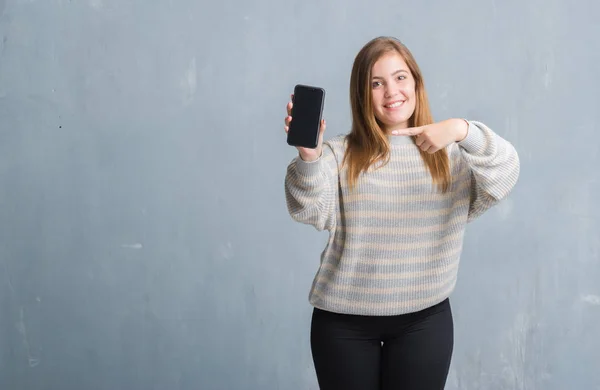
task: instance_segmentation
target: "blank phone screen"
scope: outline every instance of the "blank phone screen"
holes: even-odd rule
[[[294,93],[292,113],[292,120],[288,134],[288,144],[301,147],[313,148],[317,146],[318,136],[323,106],[324,92],[321,88],[302,86],[296,86]]]

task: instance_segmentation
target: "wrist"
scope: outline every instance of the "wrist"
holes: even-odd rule
[[[455,126],[454,124],[455,142],[461,142],[467,137],[468,133],[469,124],[467,120],[465,119],[460,119],[458,118],[454,120]]]
[[[299,150],[299,155],[301,159],[305,162],[309,162],[307,163],[313,162],[319,159],[321,154],[320,150],[315,150],[314,152],[310,152],[308,153],[300,151]]]

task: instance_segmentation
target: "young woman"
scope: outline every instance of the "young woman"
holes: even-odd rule
[[[403,389],[436,390],[444,388],[453,350],[453,321],[448,297],[455,287],[465,225],[507,196],[518,180],[519,159],[514,147],[481,122],[452,118],[434,124],[421,72],[410,51],[395,38],[379,37],[367,43],[358,54],[353,65],[350,83],[352,126],[350,134],[322,142],[326,125],[323,119],[319,144],[316,149],[298,148],[299,154],[289,165],[285,181],[285,195],[290,214],[296,221],[312,225],[318,230],[329,230],[329,238],[310,292],[309,301],[314,307],[311,329],[311,348],[318,381],[322,390],[350,390]],[[290,101],[287,106],[286,131],[292,119]]]

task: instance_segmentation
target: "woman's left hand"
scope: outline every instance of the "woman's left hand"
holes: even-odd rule
[[[450,119],[424,126],[396,130],[392,131],[392,135],[405,136],[416,136],[415,141],[416,145],[422,150],[428,153],[432,154],[454,142],[459,142],[466,137],[468,130],[468,123],[462,119]]]

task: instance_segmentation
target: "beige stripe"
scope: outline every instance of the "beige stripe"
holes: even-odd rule
[[[449,295],[455,287],[455,283],[453,283],[438,295],[429,297],[424,299],[404,300],[397,302],[374,302],[349,300],[329,295],[325,298],[319,291],[313,290],[313,294],[317,297],[326,302],[331,303],[350,308],[371,311],[374,309],[381,309],[390,308],[399,309],[425,306],[440,300],[441,298]]]
[[[424,194],[400,195],[394,192],[390,192],[381,194],[365,193],[350,193],[344,197],[343,202],[346,206],[356,202],[367,201],[376,203],[397,204],[419,201],[442,201],[452,197],[457,193],[465,190],[470,187],[470,181],[464,181],[456,187],[452,192],[448,192],[444,194],[436,192],[433,192],[429,194]]]
[[[392,294],[413,291],[426,291],[435,290],[447,284],[455,278],[455,273],[449,273],[447,277],[438,283],[432,283],[416,285],[389,287],[363,287],[336,283],[331,277],[320,275],[317,279],[316,283],[322,283],[333,289],[352,293],[371,294]]]
[[[314,189],[318,188],[321,184],[327,177],[322,170],[320,170],[314,174],[310,176],[304,175],[298,170],[295,171],[295,177],[290,177],[290,181],[296,186],[302,187],[303,192],[306,188],[315,190]]]
[[[320,268],[323,270],[327,270],[333,272],[341,278],[360,278],[376,280],[401,280],[410,278],[445,274],[458,268],[459,262],[455,261],[450,264],[422,271],[411,272],[381,273],[371,273],[348,271],[343,271],[335,265],[328,263],[323,263]],[[378,262],[377,264],[382,264]]]
[[[433,180],[429,177],[417,178],[410,180],[394,181],[387,179],[377,179],[372,177],[366,178],[363,177],[358,183],[360,187],[374,186],[382,188],[409,188],[424,185],[431,184],[433,189]],[[347,180],[343,180],[341,184],[344,189],[348,189],[348,184]]]
[[[405,212],[376,211],[356,210],[346,210],[343,217],[347,219],[354,218],[376,218],[384,220],[397,219],[418,219],[430,217],[439,217],[446,216],[452,213],[456,207],[469,206],[469,199],[465,198],[453,204],[453,207],[441,209]],[[343,219],[338,210],[338,219]]]
[[[305,193],[300,191],[290,191],[295,201],[306,209],[314,207],[321,209],[323,205],[328,205],[331,203],[330,201],[333,196],[330,190],[330,186],[328,183],[324,183],[321,188],[313,190],[309,195],[305,195]]]
[[[342,233],[346,233],[355,235],[366,234],[374,234],[382,236],[402,236],[399,229],[388,227],[373,227],[351,226],[342,226],[337,229]],[[408,230],[402,230],[411,235],[423,233],[432,233],[447,230],[449,226],[454,225],[458,226],[464,221],[466,221],[466,215],[458,214],[442,225],[438,224],[422,227],[412,227]]]
[[[399,264],[419,264],[438,261],[460,255],[462,248],[462,244],[449,251],[444,251],[431,256],[422,256],[418,257],[412,256],[408,259],[404,259],[399,257],[393,258],[384,258],[378,257],[375,259],[370,261],[370,264],[386,265]],[[341,255],[339,251],[331,250],[326,254],[325,261],[328,261],[330,257],[334,257],[334,259],[339,259]],[[344,253],[344,262],[351,262],[358,257],[350,256]],[[359,254],[358,258],[363,258],[364,254]],[[334,260],[334,263],[338,263],[338,260]],[[356,261],[360,263],[360,260]]]
[[[423,166],[425,166],[421,156],[418,152],[418,149],[415,149],[416,153],[407,153],[395,154],[388,164],[384,165],[383,166],[383,162],[379,162],[375,165],[371,166],[375,169],[379,167],[385,167],[383,168],[393,167],[394,163],[406,161],[412,161],[416,163],[420,163]],[[404,165],[400,165],[401,168]]]
[[[378,249],[383,250],[395,250],[399,251],[411,249],[436,248],[453,241],[459,241],[463,235],[463,231],[459,231],[434,241],[429,240],[410,243],[396,242],[385,243],[381,242],[367,242],[347,240],[346,243],[340,236],[334,240],[335,244],[350,250]]]

